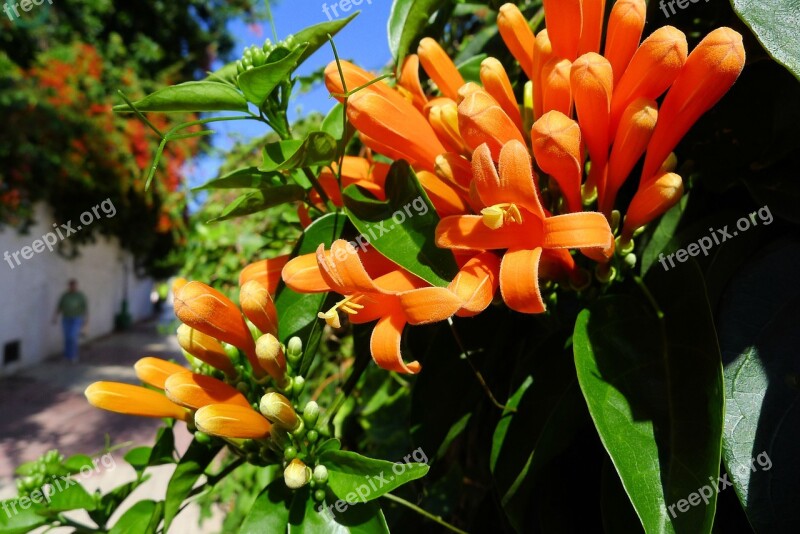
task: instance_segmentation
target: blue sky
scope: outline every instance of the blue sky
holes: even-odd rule
[[[350,60],[367,69],[377,71],[389,63],[391,57],[386,34],[391,0],[363,0],[358,9],[362,12],[334,38],[340,58]],[[282,0],[271,8],[279,40],[308,26],[327,21],[328,17],[323,11],[323,4],[329,6],[328,12],[333,16],[330,6],[341,2],[329,0]],[[209,127],[216,132],[212,140],[214,147],[224,150],[231,146],[233,139],[246,139],[265,134],[269,130],[264,126],[251,121],[213,123]],[[335,104],[322,85],[305,94],[295,94],[289,109],[291,120],[316,110],[325,113]],[[237,40],[233,56],[240,56],[245,47],[255,44],[262,44],[267,37],[274,40],[269,22],[252,26],[237,20],[230,24],[231,33]],[[194,187],[214,177],[220,162],[219,157],[207,156],[197,160],[189,176],[189,186]],[[333,58],[331,48],[326,45],[309,58],[296,72],[300,75],[307,75],[329,63]],[[352,9],[345,14],[337,7],[337,13],[347,16],[356,10]]]

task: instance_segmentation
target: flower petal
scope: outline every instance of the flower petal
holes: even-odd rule
[[[416,173],[419,182],[428,195],[436,211],[440,217],[463,214],[470,211],[460,191],[454,186],[442,180],[434,174],[427,171],[420,171]]]
[[[488,227],[483,221],[483,217],[479,215],[470,215],[446,217],[439,222],[436,229],[436,245],[442,248],[472,250],[490,250],[517,247],[533,246],[536,242],[541,242],[543,229],[541,220],[528,212],[524,212],[522,224],[508,224],[494,230]]]
[[[404,60],[397,83],[401,87],[407,91],[411,96],[413,105],[421,111],[427,102],[427,98],[421,84],[419,76],[419,69],[420,65],[419,58],[416,54],[409,54]]]
[[[417,374],[421,369],[421,365],[416,361],[406,364],[403,360],[401,353],[401,346],[402,332],[406,322],[404,317],[400,314],[393,314],[380,319],[373,330],[370,343],[370,348],[372,356],[377,365],[384,369],[409,374]]]
[[[600,212],[581,212],[561,215],[545,218],[544,227],[545,234],[542,246],[546,248],[575,248],[598,247],[605,249],[613,245],[614,239],[607,220]]]
[[[320,244],[317,250],[316,255],[322,277],[333,291],[345,295],[360,293],[381,292],[365,269],[354,247],[346,241],[339,239],[332,244],[330,251],[325,251],[324,244]]]
[[[524,141],[521,133],[512,120],[489,94],[482,90],[476,90],[470,94],[459,104],[458,111],[459,116],[458,121],[459,129],[464,140],[472,150],[485,143],[489,145],[493,158],[497,159],[503,145],[512,140]]]
[[[543,313],[546,308],[539,291],[538,267],[542,249],[538,247],[532,250],[526,249],[511,249],[506,252],[502,259],[500,271],[500,288],[503,299],[510,309],[523,313]]]
[[[494,252],[484,252],[473,257],[465,263],[448,287],[454,293],[463,301],[462,308],[455,314],[461,317],[473,316],[485,310],[492,301],[497,290],[499,282],[500,259]]]
[[[461,307],[463,303],[462,299],[447,288],[439,287],[426,287],[399,293],[399,300],[408,323],[413,325],[430,323],[442,321],[454,315]]]
[[[314,293],[330,291],[330,287],[321,273],[316,254],[311,253],[295,257],[288,262],[283,269],[281,274],[286,285],[294,291],[302,293]]]
[[[271,258],[256,261],[244,267],[240,273],[239,282],[240,286],[252,279],[258,279],[269,288],[270,293],[274,295],[281,278],[281,271],[292,256],[287,254]]]
[[[581,153],[581,130],[577,123],[565,115],[555,110],[546,113],[534,123],[531,132],[531,138],[533,154],[539,167],[557,182],[570,212],[576,212],[582,210],[581,197],[582,160]]]

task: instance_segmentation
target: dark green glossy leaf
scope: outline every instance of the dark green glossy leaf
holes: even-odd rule
[[[220,215],[208,222],[218,222],[259,212],[283,204],[304,199],[305,194],[305,190],[300,186],[293,184],[289,184],[242,194],[225,208]]]
[[[193,440],[179,462],[169,482],[166,492],[164,515],[164,531],[167,532],[170,525],[182,506],[184,499],[188,496],[197,480],[201,476],[220,450],[221,446],[216,444],[210,445],[203,444]]]
[[[319,503],[311,498],[312,490],[306,487],[296,493],[291,506],[289,530],[289,534],[311,534],[324,533],[347,534],[388,534],[389,530],[380,507],[377,503],[371,502],[363,504],[349,505],[337,500],[332,493],[328,491],[328,497],[324,503]],[[337,503],[340,508],[336,509]]]
[[[353,184],[344,190],[344,201],[348,216],[365,241],[371,244],[383,255],[397,264],[435,286],[447,286],[457,273],[458,268],[451,252],[437,247],[435,243],[435,231],[439,218],[430,201],[407,162],[401,160],[392,164],[385,185],[387,201],[380,201],[370,196]]]
[[[239,534],[260,534],[268,532],[285,532],[289,523],[289,510],[295,493],[287,487],[282,476],[276,479],[260,492],[239,531]]]
[[[248,111],[247,101],[239,91],[227,84],[210,81],[196,81],[179,84],[161,89],[134,103],[135,108],[143,112],[196,112],[219,111]],[[126,104],[114,105],[114,111],[123,112],[134,111]]]
[[[642,254],[641,273],[646,274],[652,265],[657,262],[658,255],[666,250],[668,245],[675,235],[675,231],[681,220],[689,200],[689,193],[682,197],[680,201],[663,215],[659,221],[650,239],[644,248]]]
[[[690,263],[666,273],[656,270],[647,282],[665,316],[660,320],[646,302],[629,296],[614,296],[601,299],[579,315],[573,341],[578,380],[600,437],[647,532],[711,533],[717,495],[710,485],[709,479],[716,481],[719,473],[723,402],[721,365],[712,318],[706,299],[702,277],[696,264]],[[708,486],[704,501],[695,493]]]
[[[155,534],[159,522],[160,522],[163,511],[163,501],[156,502],[152,500],[144,500],[136,503],[122,515],[109,532],[109,534]]]
[[[335,495],[350,503],[371,501],[410,481],[423,477],[429,471],[429,466],[423,463],[412,462],[408,463],[395,463],[365,457],[354,452],[344,451],[327,451],[319,456],[319,462],[327,467],[329,475],[328,485]]]
[[[479,54],[468,59],[457,66],[458,70],[466,82],[473,82],[481,84],[480,75],[480,69],[482,61],[488,57],[487,54]]]
[[[259,188],[265,188],[280,185],[280,173],[276,172],[265,172],[259,171],[257,167],[250,167],[248,168],[238,169],[218,178],[215,178],[200,186],[192,189],[195,191],[211,189]]]
[[[523,396],[533,382],[533,378],[528,376],[505,404],[507,408],[504,412],[494,431],[489,461],[490,470],[494,472],[497,461],[510,425],[513,419],[514,413],[510,410],[516,410]]]
[[[172,427],[160,427],[148,461],[149,466],[163,465],[164,464],[175,463],[175,446],[174,433]]]
[[[798,19],[798,5],[796,0],[733,0],[732,4],[739,17],[747,24],[770,55],[800,79],[800,19]]]
[[[294,41],[309,43],[298,61],[298,65],[302,63],[316,51],[328,42],[328,33],[333,37],[361,12],[357,11],[348,17],[321,23],[305,28],[294,34]]]
[[[300,368],[300,374],[304,375],[310,367],[316,352],[323,328],[317,315],[322,309],[327,293],[305,294],[295,292],[281,283],[276,293],[275,302],[280,319],[278,337],[285,344],[291,336],[299,336],[303,343],[304,353]],[[315,252],[320,244],[330,247],[333,241],[339,238],[344,228],[346,218],[339,214],[325,214],[307,227],[292,253],[292,257]]]
[[[800,440],[800,360],[797,348],[800,344],[800,286],[797,282],[797,266],[800,261],[800,245],[795,242],[782,244],[758,255],[733,278],[721,303],[719,319],[719,335],[724,364],[726,407],[723,449],[725,465],[750,522],[757,532],[797,532],[800,528],[800,461],[797,456],[797,444]]]
[[[285,53],[283,49],[276,49],[271,52],[269,57],[264,65],[247,70],[239,75],[237,79],[239,86],[247,100],[261,107],[269,95],[282,81],[287,80],[298,65],[308,45],[304,43],[294,48],[291,52]]]
[[[332,161],[336,153],[337,141],[329,134],[319,131],[310,133],[304,140],[289,140],[270,143],[265,146],[263,152],[263,162],[259,169],[260,171],[267,172],[282,170],[289,170],[327,164]]]
[[[402,65],[403,60],[429,23],[431,17],[442,5],[441,0],[394,0],[392,6],[388,23],[388,31],[389,47],[398,66]]]
[[[317,448],[317,454],[320,454],[326,451],[341,450],[341,441],[335,438],[331,438],[320,444]]]

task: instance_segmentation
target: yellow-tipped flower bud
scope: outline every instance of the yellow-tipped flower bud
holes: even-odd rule
[[[256,345],[256,351],[260,364],[276,382],[279,387],[284,387],[286,383],[286,362],[283,349],[278,339],[273,334],[265,334],[258,339]]]
[[[187,369],[177,364],[161,359],[153,357],[143,357],[133,365],[137,376],[144,383],[163,390],[165,382],[169,376],[176,373],[183,372],[189,372]]]
[[[121,383],[109,382],[94,382],[85,391],[85,395],[89,403],[95,407],[117,413],[156,418],[172,418],[186,421],[191,419],[189,412],[171,401],[161,393],[144,387]]]
[[[179,345],[188,353],[194,357],[223,372],[228,376],[233,377],[237,373],[223,346],[217,340],[210,336],[196,330],[187,325],[183,324],[177,329],[177,337]]]
[[[268,392],[262,398],[260,404],[260,410],[263,415],[273,423],[282,427],[291,432],[295,431],[299,428],[301,421],[288,399],[279,393],[275,392]]]
[[[287,486],[292,489],[298,489],[306,485],[311,479],[312,473],[310,468],[299,459],[295,458],[289,464],[284,471],[284,479]]]
[[[260,280],[253,279],[241,286],[240,293],[240,303],[242,310],[247,318],[264,334],[276,334],[278,330],[278,322],[277,311],[268,287],[264,285]]]
[[[264,439],[270,436],[271,426],[267,420],[250,407],[230,404],[212,404],[200,408],[195,415],[195,424],[199,430],[208,434],[223,437],[242,439]]]
[[[250,408],[250,404],[244,396],[235,388],[212,377],[194,373],[176,373],[167,379],[165,385],[165,391],[168,398],[178,404],[196,410],[204,406],[215,404],[234,404]]]

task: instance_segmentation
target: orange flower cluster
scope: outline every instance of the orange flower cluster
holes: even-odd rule
[[[87,388],[86,397],[93,406],[114,412],[149,417],[180,419],[210,435],[239,439],[264,439],[270,436],[272,422],[258,411],[258,398],[247,398],[234,384],[247,383],[240,380],[245,376],[251,376],[261,385],[270,380],[281,388],[287,385],[287,366],[282,347],[275,337],[277,330],[277,312],[271,295],[277,285],[277,274],[286,262],[286,257],[253,263],[242,272],[240,294],[241,310],[227,297],[203,283],[178,280],[173,286],[176,314],[183,324],[178,328],[178,341],[190,361],[207,364],[224,380],[191,371],[179,365],[153,357],[142,358],[134,365],[137,376],[146,386],[98,381]],[[234,361],[221,343],[229,343],[244,353],[247,363]],[[246,320],[254,324],[260,334],[256,342]]]

